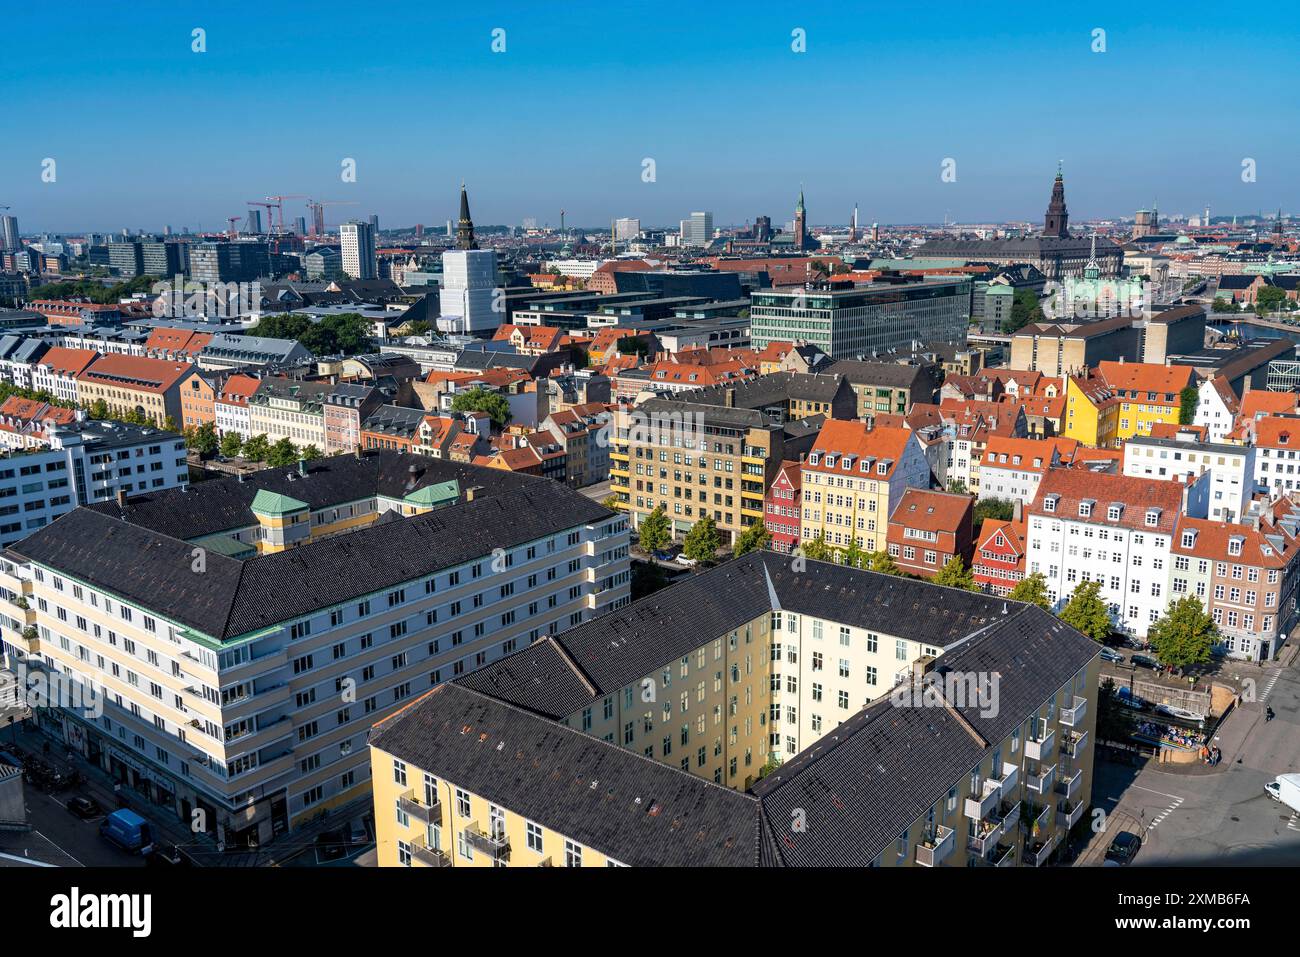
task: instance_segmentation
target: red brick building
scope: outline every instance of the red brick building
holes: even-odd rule
[[[912,488],[907,488],[889,518],[886,540],[889,554],[903,571],[923,577],[931,577],[954,556],[960,557],[964,563],[969,563],[972,546],[973,497],[967,495]]]
[[[800,462],[783,461],[765,496],[764,525],[771,537],[770,548],[776,552],[790,553],[801,541],[801,493],[802,475]]]

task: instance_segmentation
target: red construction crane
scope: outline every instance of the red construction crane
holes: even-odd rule
[[[309,199],[305,194],[290,194],[284,195],[267,196],[266,200],[274,203],[276,209],[279,215],[279,221],[276,227],[276,231],[283,233],[284,229],[283,218],[283,201],[290,199]]]
[[[238,231],[235,227],[235,224],[239,222],[243,217],[239,216],[232,217],[227,217],[228,225],[229,223],[227,234],[229,238],[233,238],[238,235]]]

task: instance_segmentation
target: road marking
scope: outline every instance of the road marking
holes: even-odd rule
[[[1300,812],[1295,812],[1290,818],[1287,825],[1288,829],[1296,831],[1300,831]]]
[[[1180,803],[1185,799],[1179,796],[1157,791],[1140,785],[1133,784],[1129,787],[1142,790],[1175,800]]]
[[[1147,828],[1148,831],[1152,830],[1158,826],[1168,815],[1177,810],[1184,800],[1183,798],[1175,798],[1172,803],[1154,818]]]
[[[1261,704],[1268,699],[1282,673],[1281,668],[1273,672],[1259,699]]]
[[[79,866],[85,867],[85,865],[60,845],[46,836],[38,830],[33,829],[33,832],[49,843],[49,844],[63,853],[70,859],[74,861]]]

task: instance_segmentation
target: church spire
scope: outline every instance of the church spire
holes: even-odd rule
[[[1063,175],[1058,161],[1058,169],[1052,190],[1050,202],[1045,215],[1043,235],[1047,237],[1068,238],[1068,211],[1065,203],[1064,194]]]
[[[466,188],[464,181],[462,181],[460,197],[460,209],[457,235],[456,248],[462,250],[475,250],[479,248],[475,240],[473,223],[470,214]]]

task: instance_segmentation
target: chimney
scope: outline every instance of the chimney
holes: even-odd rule
[[[1019,498],[1015,498],[1013,505],[1013,523],[1019,524],[1022,520],[1023,516],[1023,500]]]
[[[116,491],[116,501],[119,508],[124,508],[127,503],[127,494],[125,490],[119,487]]]
[[[933,670],[936,660],[934,656],[924,655],[912,663],[912,681],[913,685],[919,685],[923,683],[925,676]]]
[[[298,472],[301,477],[306,477],[308,473],[306,459],[300,458],[298,462]]]

